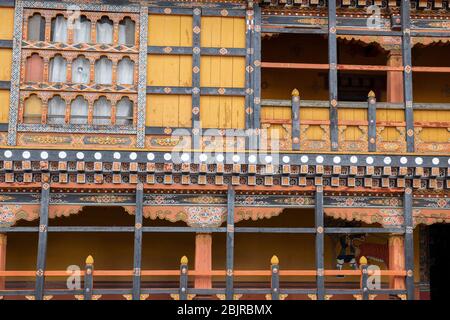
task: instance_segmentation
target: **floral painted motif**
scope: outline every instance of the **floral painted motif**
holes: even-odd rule
[[[186,223],[190,226],[195,227],[217,227],[221,225],[224,220],[225,222],[226,215],[226,211],[227,211],[225,207],[187,207],[185,208],[187,215],[187,219]]]
[[[0,205],[0,227],[8,227],[13,225],[19,220],[24,219],[30,221],[38,217],[38,210],[39,210],[38,206],[32,205],[22,206],[24,205]]]

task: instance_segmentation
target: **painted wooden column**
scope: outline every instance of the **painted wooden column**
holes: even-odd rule
[[[291,104],[292,112],[292,126],[291,130],[292,142],[292,150],[300,150],[300,121],[299,117],[300,109],[300,99],[299,92],[296,88],[292,92]]]
[[[407,300],[414,300],[415,296],[414,279],[414,248],[413,229],[414,225],[413,220],[413,207],[412,209],[413,198],[412,189],[409,187],[405,189],[403,201],[404,201],[404,217],[405,237],[404,250],[405,260],[406,276],[406,280]]]
[[[368,147],[368,151],[371,152],[375,152],[376,150],[376,99],[374,91],[370,91],[368,95]]]
[[[389,270],[400,271],[405,270],[404,240],[404,236],[400,234],[391,234],[388,241],[389,255]],[[389,281],[390,288],[400,290],[405,290],[405,284],[404,277],[400,276],[390,276]]]
[[[403,67],[404,93],[405,119],[406,125],[406,136],[407,152],[414,152],[415,147],[414,136],[414,128],[413,105],[412,73],[412,64],[411,41],[411,33],[410,0],[402,0],[401,5],[401,18],[402,40]]]
[[[40,211],[39,234],[38,244],[37,263],[36,271],[35,294],[35,300],[43,300],[44,294],[44,283],[45,279],[44,275],[46,264],[47,242],[48,218],[49,209],[50,187],[49,183],[44,183],[42,186],[40,204]]]
[[[254,14],[252,38],[253,38],[251,51],[252,53],[252,63],[254,67],[252,85],[253,89],[254,89],[253,93],[252,102],[251,100],[254,115],[254,119],[253,128],[261,128],[261,120],[260,116],[261,112],[261,59],[262,61],[261,52],[261,29],[262,19],[261,8],[258,3],[253,3],[254,7],[253,14]]]
[[[330,119],[330,129],[331,151],[337,151],[339,147],[338,144],[338,88],[337,65],[337,56],[336,17],[336,1],[328,1],[328,52],[329,74],[329,103],[330,107],[329,111]]]
[[[403,76],[402,71],[387,71],[387,102],[398,103],[402,103],[404,99],[403,90]],[[392,49],[389,53],[388,58],[387,65],[391,67],[402,67],[402,54],[401,50],[397,49]]]
[[[132,296],[133,300],[140,300],[141,280],[141,271],[142,249],[142,235],[143,213],[143,183],[138,183],[136,190],[136,206],[135,210],[134,243],[133,283],[133,289]]]
[[[5,271],[6,269],[6,258],[7,240],[7,234],[5,233],[0,233],[0,271]],[[5,288],[6,281],[6,277],[0,277],[0,290],[4,290]]]
[[[195,240],[195,270],[198,272],[210,272],[212,269],[212,237],[211,233],[197,233]],[[212,276],[196,276],[195,278],[194,285],[196,289],[208,289],[212,288]]]
[[[234,286],[234,278],[233,274],[234,266],[234,209],[235,195],[235,191],[230,187],[228,191],[227,204],[227,231],[226,254],[226,300],[233,300]]]
[[[193,21],[192,19],[193,35],[192,68],[192,129],[192,139],[191,144],[193,149],[197,150],[200,149],[201,143],[201,136],[200,132],[201,128],[200,117],[200,76],[201,68],[200,70],[201,52],[201,16],[202,12],[201,8],[197,7],[193,9]]]
[[[315,252],[316,268],[317,274],[316,278],[317,290],[317,300],[325,300],[325,291],[324,268],[324,223],[323,200],[323,186],[317,186],[315,197],[315,221],[316,233]]]

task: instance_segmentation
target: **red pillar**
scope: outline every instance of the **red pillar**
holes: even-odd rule
[[[212,235],[209,233],[197,233],[195,243],[195,270],[198,272],[210,272],[212,269]],[[195,288],[204,289],[208,289],[212,288],[212,276],[196,276],[194,284],[195,284]]]
[[[387,102],[393,102],[391,103],[399,102],[403,102],[403,75],[402,71],[387,71]],[[401,50],[397,49],[392,49],[389,54],[388,59],[387,65],[394,67],[402,67],[402,57]]]
[[[389,269],[399,271],[405,270],[405,265],[404,244],[404,240],[403,235],[391,234],[389,238]],[[405,277],[401,276],[391,276],[389,278],[390,288],[397,289],[405,289]]]

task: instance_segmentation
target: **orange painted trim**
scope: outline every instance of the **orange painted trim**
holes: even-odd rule
[[[269,62],[261,62],[261,68],[295,69],[306,69],[321,70],[325,70],[329,69],[329,64],[322,64],[300,63],[291,63]],[[398,71],[400,72],[404,70],[403,66],[396,66],[374,65],[360,65],[338,64],[336,67],[337,70],[356,71],[382,71],[386,72],[393,71]],[[412,71],[415,72],[443,73],[450,73],[450,67],[434,67],[420,66],[412,67]]]
[[[133,276],[133,270],[93,270],[93,276]],[[180,276],[180,271],[178,270],[141,270],[141,276]],[[271,276],[271,270],[234,270],[233,274],[236,276]],[[280,270],[280,276],[317,276],[317,271],[315,270]],[[189,270],[188,272],[190,276],[226,276],[226,270],[219,270],[203,271]],[[28,277],[37,275],[35,271],[0,271],[0,276],[9,277]],[[361,270],[324,270],[324,275],[334,276],[338,275],[359,276],[361,275]],[[379,273],[382,276],[406,276],[406,270],[380,270]],[[55,277],[60,276],[66,276],[69,274],[64,270],[51,270],[43,272],[45,276],[51,276]],[[374,270],[368,270],[369,275],[375,274]],[[85,276],[85,271],[81,270],[80,275]]]

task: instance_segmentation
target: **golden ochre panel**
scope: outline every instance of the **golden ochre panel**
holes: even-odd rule
[[[291,127],[290,125],[292,117],[292,111],[290,107],[272,107],[268,106],[261,108],[261,126],[267,130],[267,136],[276,139],[282,139],[288,134],[290,138],[290,133]],[[287,124],[289,128],[287,130]]]
[[[66,133],[62,134],[54,133],[18,133],[17,137],[18,145],[21,146],[50,147],[76,147],[74,148],[83,147],[86,149],[92,148],[93,149],[107,149],[111,148],[124,149],[134,148],[136,145],[136,137],[135,135],[87,134],[70,134]]]
[[[0,8],[0,19],[1,23],[0,32],[0,40],[11,40],[13,39],[14,19],[14,8]]]
[[[7,90],[0,90],[0,123],[8,123],[9,108],[10,92]]]
[[[233,48],[245,48],[245,18],[229,17],[201,17],[201,46],[204,47]]]
[[[192,127],[192,98],[188,95],[147,95],[146,126],[161,127]]]
[[[245,57],[228,57],[206,56],[202,56],[200,60],[200,85],[203,87],[224,87],[241,88],[245,87]]]
[[[12,49],[0,49],[0,81],[10,81],[11,77],[12,54]]]
[[[174,55],[148,55],[147,70],[147,84],[150,86],[185,86],[190,87],[192,84],[192,56]]]
[[[325,127],[328,127],[328,125],[320,124],[307,124],[300,127],[303,128],[301,137],[303,137],[303,140],[313,140],[317,141],[322,140],[327,136],[327,133]],[[300,121],[329,121],[329,110],[326,108],[300,108]]]
[[[150,15],[148,25],[148,46],[192,46],[192,26],[193,24],[191,16],[184,16],[154,15]]]
[[[202,128],[212,128],[229,129],[227,128],[241,129],[245,129],[245,109],[244,111],[245,97],[213,96],[202,96],[200,99],[200,119]]]
[[[172,151],[177,150],[187,150],[191,148],[191,136],[175,136],[153,135],[147,135],[146,138],[146,142],[145,144],[146,148],[150,148],[154,150],[168,150]]]

